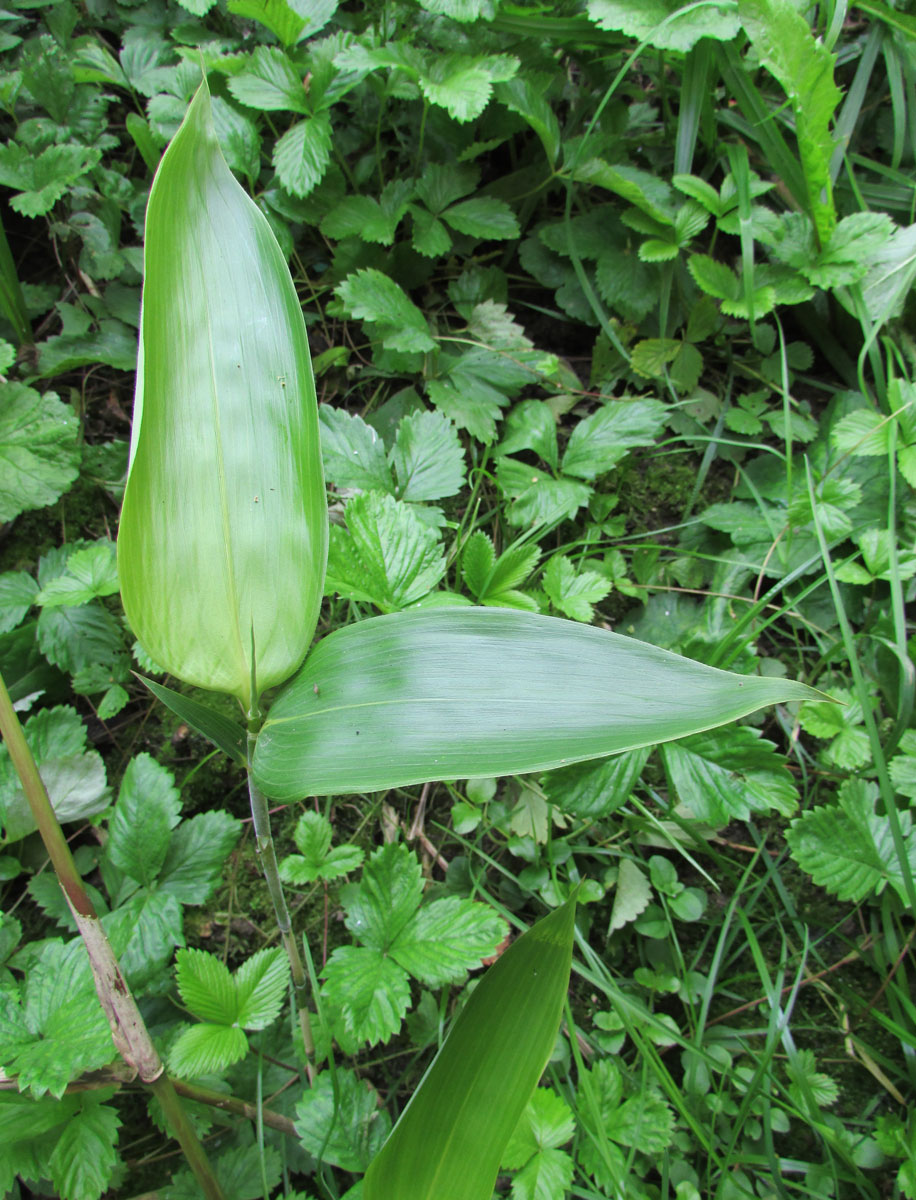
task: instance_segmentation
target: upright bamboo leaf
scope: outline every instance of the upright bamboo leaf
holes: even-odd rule
[[[822,245],[828,241],[836,223],[830,175],[830,161],[835,147],[828,123],[842,95],[833,78],[834,56],[826,46],[816,41],[806,20],[790,0],[739,0],[738,8],[742,23],[763,65],[777,80],[787,95],[794,111],[799,151],[812,216]]]
[[[385,1145],[372,1161],[362,1186],[365,1200],[490,1200],[504,1151],[546,1065],[555,1040],[568,985],[574,933],[575,901],[574,897],[530,929],[505,952],[477,986]]]
[[[236,182],[220,152],[210,114],[209,92],[203,83],[163,159],[152,188],[147,216],[140,356],[130,466],[119,537],[119,563],[125,611],[144,648],[159,664],[186,682],[231,693],[249,706],[254,646],[258,687],[266,688],[289,677],[304,656],[315,627],[325,568],[327,523],[314,386],[301,308],[282,254],[265,218]]]
[[[561,619],[499,609],[465,608],[458,610],[413,610],[367,620],[335,631],[318,645],[301,671],[275,703],[259,737],[254,759],[255,780],[267,795],[289,802],[308,794],[338,794],[393,787],[431,779],[480,777],[547,769],[678,738],[732,721],[766,704],[821,695],[796,682],[724,672],[627,637]]]

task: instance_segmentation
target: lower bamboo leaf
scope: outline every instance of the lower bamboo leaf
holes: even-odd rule
[[[477,986],[383,1148],[372,1162],[362,1185],[365,1200],[490,1200],[503,1154],[553,1049],[569,978],[574,930],[575,896],[529,930],[506,951]]]

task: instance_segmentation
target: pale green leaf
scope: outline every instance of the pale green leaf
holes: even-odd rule
[[[558,119],[546,95],[552,77],[544,73],[529,72],[499,84],[494,88],[497,99],[511,111],[517,113],[530,125],[542,142],[549,164],[553,166],[558,156],[561,144],[561,137]]]
[[[390,457],[398,482],[396,494],[398,498],[411,501],[429,501],[454,495],[462,488],[465,475],[464,453],[454,426],[439,413],[418,411],[407,415],[400,422]]]
[[[831,442],[840,453],[848,453],[855,457],[868,456],[888,456],[889,440],[892,424],[882,413],[870,408],[861,408],[849,413],[834,424],[830,431]]]
[[[422,93],[430,103],[446,108],[450,116],[460,122],[466,122],[480,116],[491,97],[493,84],[511,79],[519,68],[519,60],[510,55],[476,56],[454,53],[435,56],[419,81]]]
[[[767,812],[774,809],[785,816],[791,815],[797,807],[797,788],[774,744],[762,738],[756,730],[746,726],[732,727],[713,734],[701,734],[664,746],[662,753],[667,771],[679,798],[693,816],[713,826],[721,827],[736,819],[745,819],[753,812]]]
[[[499,457],[497,461],[496,477],[499,488],[510,502],[506,515],[509,523],[515,526],[534,526],[572,517],[588,502],[593,489],[577,479],[555,478],[548,473],[512,457]],[[581,441],[576,455],[580,468],[591,469],[594,460],[586,462]],[[617,457],[623,457],[624,449]]]
[[[54,503],[76,478],[80,461],[79,424],[73,412],[52,391],[43,395],[19,383],[0,383],[0,522],[10,521],[21,512]]]
[[[190,1079],[221,1074],[230,1066],[244,1058],[248,1051],[248,1042],[245,1033],[236,1026],[201,1023],[184,1030],[170,1047],[168,1061],[170,1071],[181,1078]]]
[[[59,821],[63,823],[84,819],[103,810],[110,801],[103,760],[97,751],[86,749],[87,730],[77,712],[68,706],[42,710],[25,722],[24,733]],[[19,779],[11,763],[7,747],[3,743],[0,747],[0,823],[6,841],[17,841],[37,828]]]
[[[289,980],[289,965],[286,953],[282,947],[262,949],[247,959],[236,972],[234,976],[238,999],[237,1023],[244,1028],[256,1030],[265,1028],[274,1021],[279,1014],[287,995]]]
[[[726,2],[691,9],[679,15],[675,15],[684,6],[680,0],[642,0],[637,4],[630,0],[588,0],[588,16],[602,29],[620,31],[632,38],[647,42],[658,49],[685,52],[691,49],[700,38],[707,37],[722,41],[729,41],[738,33],[740,26],[735,4]]]
[[[105,850],[106,855],[113,865],[139,884],[149,886],[155,880],[164,862],[172,829],[179,823],[181,803],[172,775],[148,754],[142,752],[130,761],[124,774],[115,808],[109,823],[109,835]]]
[[[641,774],[649,755],[649,750],[644,748],[593,762],[587,761],[553,771],[541,778],[542,787],[550,801],[562,812],[574,816],[593,819],[606,816],[620,808],[628,799]]]
[[[20,624],[34,603],[34,599],[39,590],[38,585],[30,574],[24,571],[11,571],[0,574],[0,634],[8,632]]]
[[[199,949],[180,949],[176,955],[176,976],[178,988],[183,1002],[192,1013],[201,1020],[228,1026],[238,1023],[239,1014],[239,998],[236,984],[225,964],[214,955]]]
[[[198,814],[180,824],[173,832],[159,876],[158,887],[184,904],[198,905],[204,903],[217,887],[225,861],[241,836],[242,823],[223,811],[217,810]]]
[[[566,555],[555,555],[550,560],[542,577],[542,585],[553,607],[566,616],[578,621],[589,622],[594,618],[593,605],[606,597],[611,590],[612,585],[605,577],[592,570],[577,570],[571,560]]]
[[[119,565],[125,613],[144,648],[164,668],[189,683],[235,694],[248,708],[254,670],[259,691],[282,681],[299,664],[311,639],[321,598],[327,530],[315,394],[302,310],[284,258],[264,216],[237,183],[221,155],[210,118],[206,85],[201,86],[153,181],[147,213],[140,363],[129,472],[119,533]]]
[[[906,894],[902,866],[897,855],[889,823],[874,813],[877,790],[874,784],[854,779],[848,781],[840,791],[840,807],[817,806],[792,823],[786,834],[792,856],[814,881],[842,900],[858,902],[877,890],[880,894],[889,882],[903,898]],[[911,822],[908,818],[904,823],[910,872],[916,870],[916,838],[911,831]]]
[[[351,499],[346,508],[347,530],[334,525],[331,530],[326,585],[328,591],[372,603],[386,612],[406,607],[423,597],[437,585],[445,573],[445,559],[435,530],[421,520],[409,505],[381,492],[367,492]]]
[[[107,1190],[112,1180],[119,1158],[117,1147],[118,1133],[121,1121],[116,1110],[91,1093],[83,1097],[80,1111],[65,1123],[47,1164],[49,1173],[62,1200],[95,1200]]]
[[[634,921],[646,908],[651,898],[651,888],[645,874],[635,862],[630,859],[625,858],[620,861],[617,880],[613,895],[613,904],[609,927],[611,933]]]
[[[440,214],[443,220],[460,233],[479,238],[502,240],[517,238],[520,232],[518,222],[511,208],[504,200],[489,196],[477,196],[454,204]]]
[[[98,597],[110,595],[119,590],[115,543],[107,539],[101,539],[77,551],[68,557],[64,571],[49,582],[35,598],[35,603],[45,607],[82,605]]]
[[[454,370],[445,379],[431,379],[426,382],[426,389],[430,400],[437,409],[460,429],[465,429],[481,442],[495,441],[497,420],[501,417],[501,410],[508,402],[506,395],[475,374]]]
[[[233,96],[243,104],[260,111],[290,111],[304,114],[308,112],[307,96],[303,83],[303,77],[286,54],[276,47],[259,46],[253,51],[245,70],[229,77],[228,86]]]
[[[555,471],[558,466],[558,455],[556,419],[549,405],[544,401],[524,400],[515,405],[505,420],[501,439],[495,451],[497,455],[513,454],[523,450],[532,450]]]
[[[731,721],[766,704],[811,696],[810,688],[790,681],[722,672],[630,638],[559,619],[485,608],[419,611],[372,619],[337,630],[319,644],[292,685],[277,699],[259,737],[254,759],[255,780],[269,796],[286,800],[391,787],[432,778],[469,778],[547,769],[673,739]]]
[[[295,197],[302,198],[308,196],[323,179],[331,158],[332,131],[329,116],[322,112],[296,123],[275,143],[273,163],[283,187]]]
[[[415,856],[402,845],[391,843],[374,851],[366,864],[358,887],[348,893],[345,899],[347,928],[367,947],[386,953],[420,905],[423,888],[422,872]]]
[[[375,268],[365,268],[351,274],[335,289],[346,310],[353,316],[377,326],[376,335],[388,348],[405,352],[433,350],[435,345],[422,312],[413,304],[399,285]]]
[[[410,987],[407,975],[399,965],[379,950],[360,947],[340,947],[333,952],[323,972],[325,982],[322,989],[322,997],[348,1033],[360,1043],[365,1042],[371,1046],[387,1041],[398,1032],[410,1002]]]
[[[615,465],[634,447],[651,445],[662,428],[667,414],[665,406],[657,400],[636,399],[625,401],[609,401],[589,417],[579,422],[569,440],[562,462],[563,473],[591,481]]]
[[[422,906],[401,930],[390,947],[390,956],[402,967],[421,982],[431,987],[463,982],[467,972],[481,966],[481,960],[493,954],[505,938],[506,930],[504,922],[491,908],[456,897],[447,897]]]
[[[323,465],[327,479],[337,487],[393,492],[394,486],[383,441],[372,427],[366,424],[360,416],[326,404],[319,408]]]

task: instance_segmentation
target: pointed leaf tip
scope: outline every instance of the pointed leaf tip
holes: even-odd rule
[[[262,690],[285,680],[302,661],[313,633],[322,594],[327,542],[327,511],[320,455],[316,399],[304,319],[287,265],[265,218],[234,178],[221,154],[212,120],[207,84],[202,82],[156,173],[147,212],[140,351],[130,463],[118,547],[122,593],[127,616],[143,647],[168,671],[188,683],[234,694],[250,708],[252,667]]]

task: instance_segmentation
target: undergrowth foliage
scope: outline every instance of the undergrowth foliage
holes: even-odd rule
[[[111,942],[229,1198],[359,1198],[363,1175],[480,975],[519,931],[582,886],[570,1001],[547,1071],[506,1149],[497,1194],[514,1200],[916,1196],[914,933],[916,894],[914,647],[905,607],[916,591],[916,357],[914,353],[916,20],[901,4],[777,0],[511,5],[502,0],[146,0],[8,5],[0,35],[0,522],[0,669]],[[114,550],[136,357],[144,213],[152,175],[204,69],[222,152],[274,231],[304,305],[319,392],[321,447],[332,515],[321,635],[359,617],[473,603],[591,622],[733,672],[804,679],[833,699],[782,706],[733,726],[546,773],[305,801],[276,815],[281,874],[315,956],[316,1080],[306,1088],[286,966],[252,860],[232,706],[202,740],[191,704],[179,718],[154,707],[133,672],[170,684],[126,629]],[[193,1176],[168,1155],[163,1114],[121,1071],[84,953],[5,748],[0,748],[0,1187],[12,1197],[198,1196]]]

